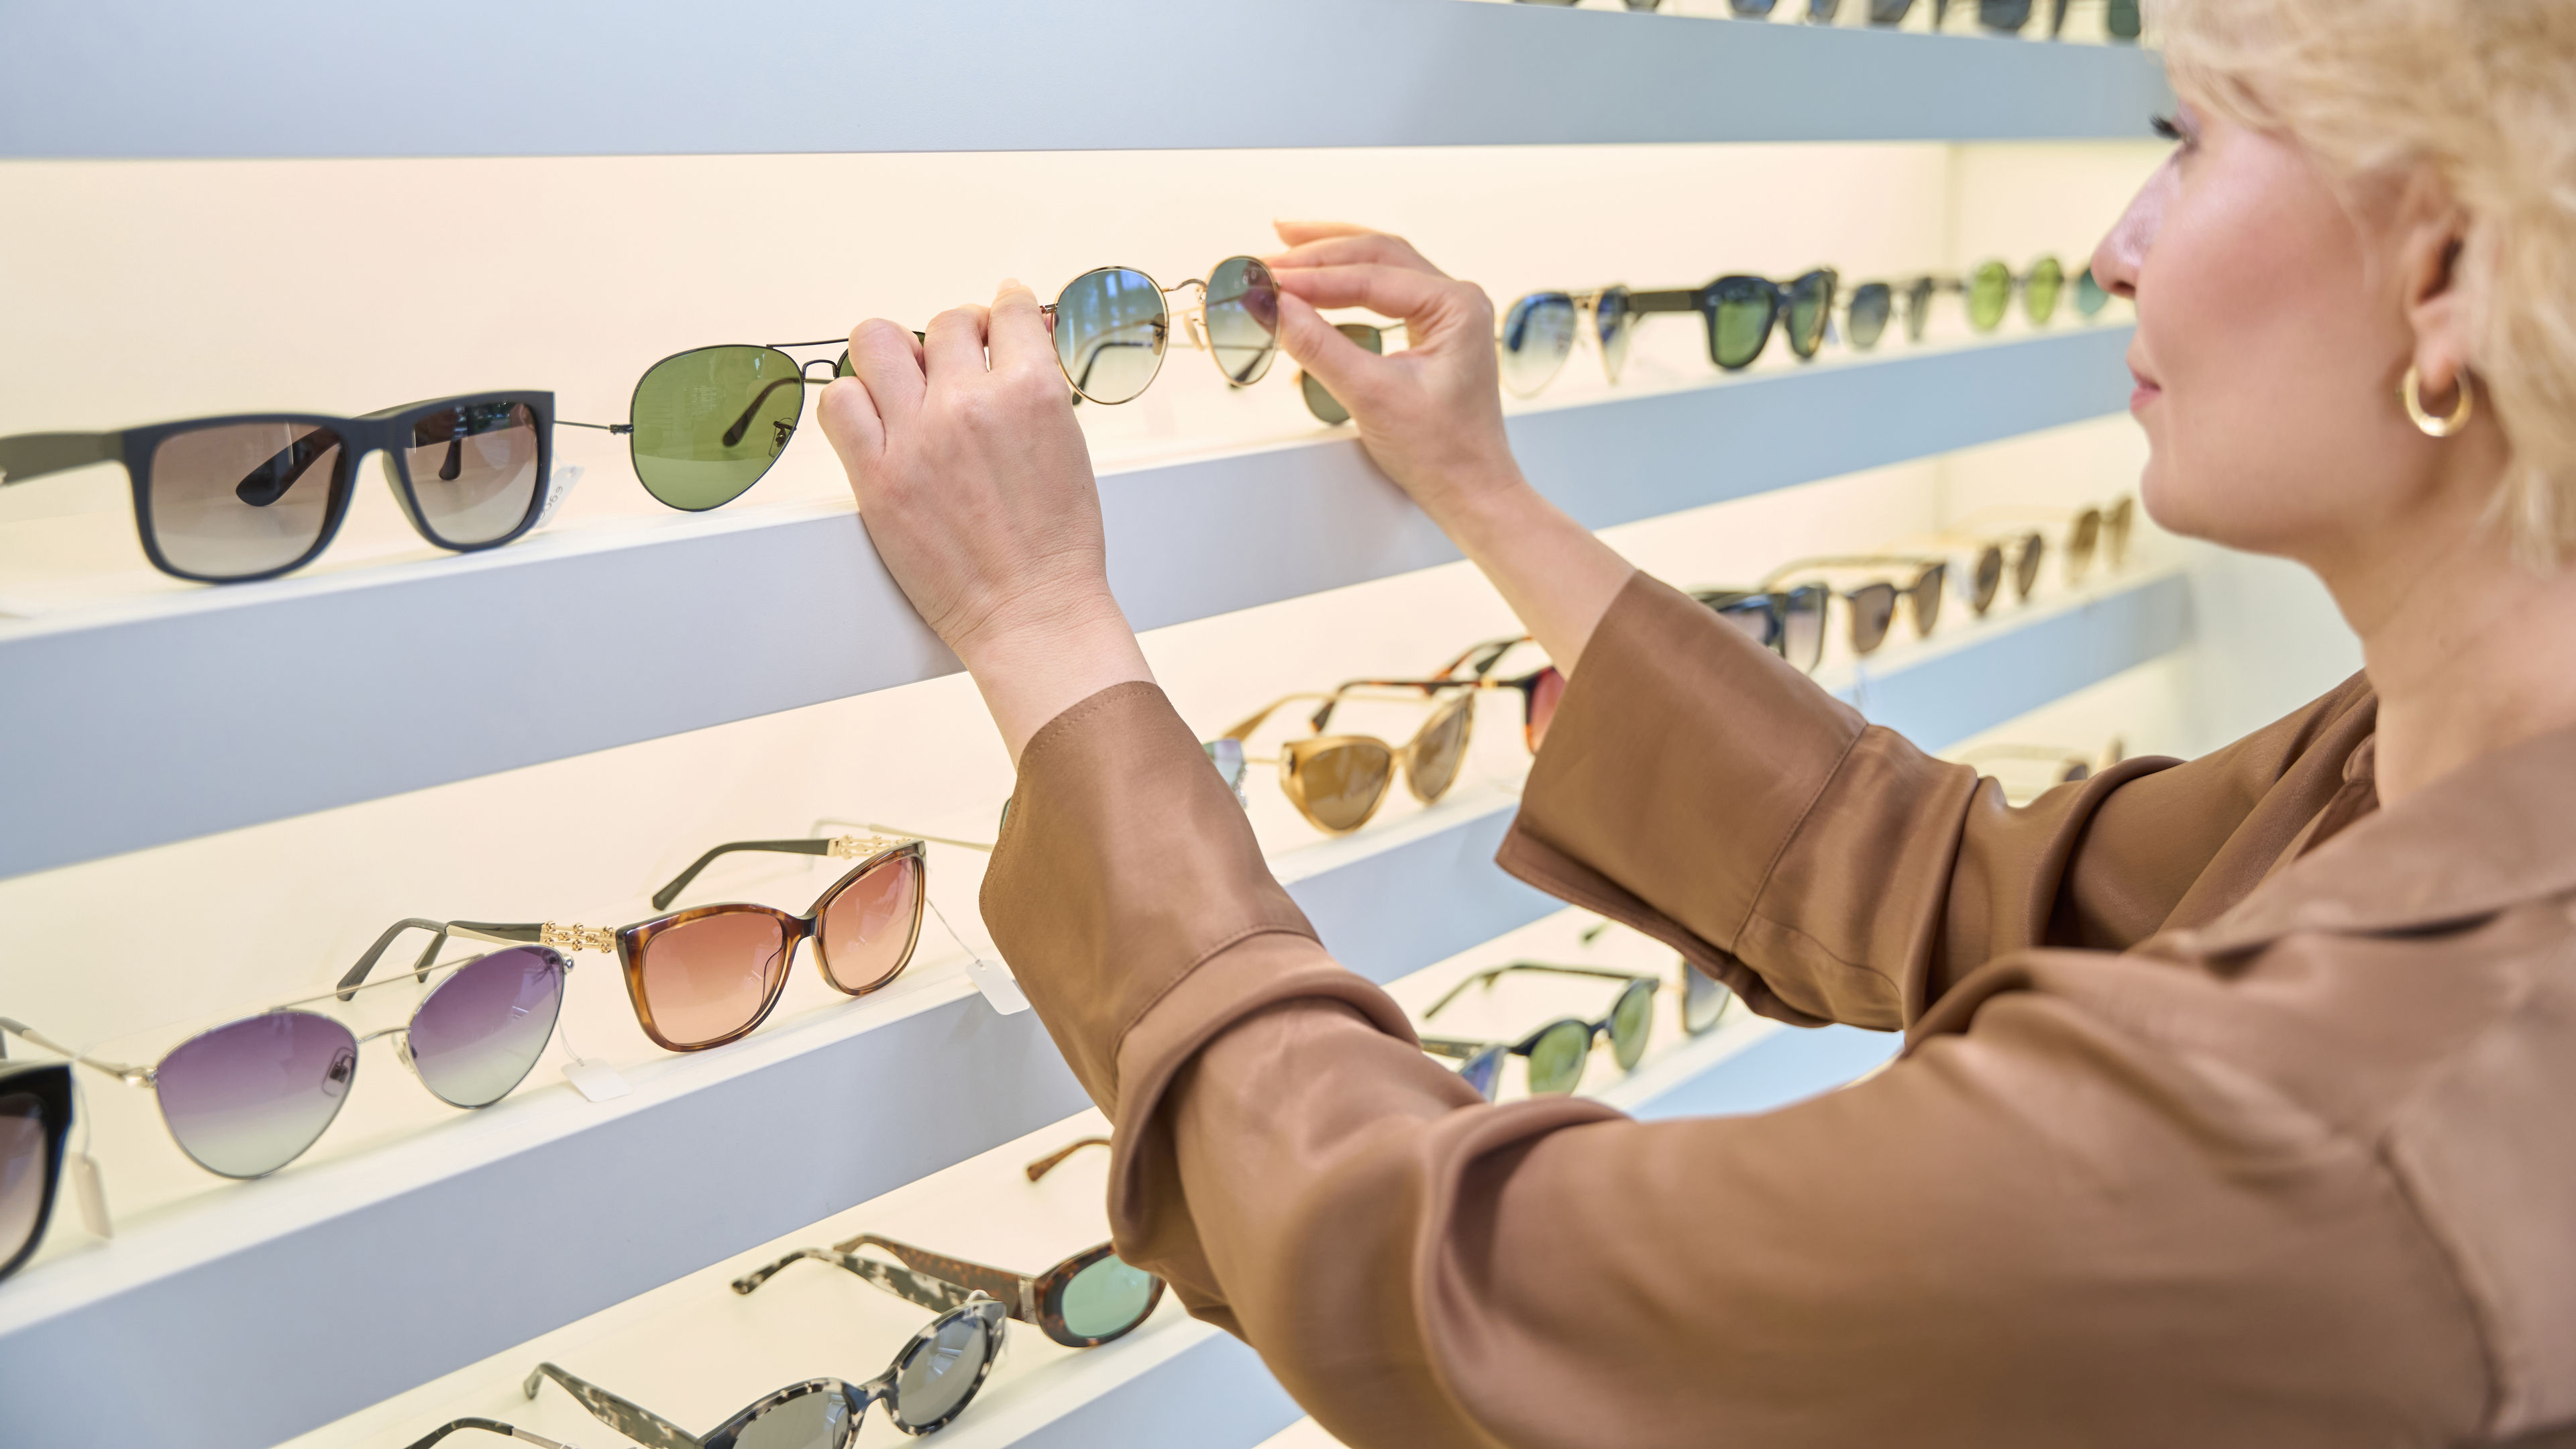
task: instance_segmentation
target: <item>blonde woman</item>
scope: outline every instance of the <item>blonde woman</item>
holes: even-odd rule
[[[1333,963],[1265,869],[1237,806],[1155,686],[1105,584],[1095,489],[1035,303],[1022,287],[938,319],[921,349],[890,323],[865,324],[822,412],[885,562],[979,682],[1021,771],[984,897],[988,922],[1079,1076],[1117,1123],[1112,1208],[1121,1254],[1166,1276],[1192,1311],[1245,1337],[1324,1426],[1352,1445],[2576,1445],[2576,571],[2576,4],[2568,0],[2167,0],[2176,150],[2094,257],[2095,276],[2137,301],[2136,412],[2153,445],[2141,496],[2165,528],[2310,565],[2365,643],[2367,672],[2295,716],[2200,761],[2132,760],[2013,809],[1995,786],[1877,729],[1554,511],[1519,475],[1499,425],[1490,302],[1393,238],[1345,228],[1284,227],[1287,347],[1350,408],[1374,457],[1483,569],[1571,679],[1501,861],[1525,879],[1661,937],[1774,1018],[1905,1030],[1903,1058],[1854,1088],[1762,1116],[1644,1124],[1567,1097],[1491,1106],[1423,1054],[1386,996]],[[1381,359],[1341,340],[1312,309],[1350,304],[1406,320],[1411,350]]]

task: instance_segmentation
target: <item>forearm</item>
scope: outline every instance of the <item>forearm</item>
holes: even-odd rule
[[[1542,495],[1507,460],[1493,468],[1491,476],[1426,494],[1436,523],[1491,582],[1561,672],[1571,675],[1593,632],[1634,571],[1628,561]]]

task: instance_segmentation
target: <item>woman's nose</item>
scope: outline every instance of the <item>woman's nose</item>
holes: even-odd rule
[[[2178,185],[2178,171],[2170,159],[2151,176],[2098,245],[2091,262],[2094,279],[2113,295],[2134,299],[2138,274],[2161,226],[2164,215]]]

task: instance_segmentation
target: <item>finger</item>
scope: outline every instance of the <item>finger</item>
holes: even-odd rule
[[[1356,232],[1321,238],[1294,247],[1266,260],[1274,269],[1344,264],[1374,264],[1400,266],[1438,276],[1447,276],[1403,238],[1376,232]]]
[[[991,366],[994,373],[1056,373],[1059,365],[1047,320],[1033,292],[1014,278],[1003,281],[989,311],[988,338]]]
[[[852,371],[868,394],[873,412],[887,428],[900,429],[917,413],[927,388],[920,346],[910,332],[885,319],[869,319],[851,333],[849,347]]]
[[[884,421],[864,382],[855,377],[837,378],[825,388],[817,404],[817,417],[826,437],[843,463],[854,493],[884,453],[886,430]]]
[[[1273,220],[1274,231],[1283,243],[1291,247],[1327,238],[1364,234],[1369,232],[1370,228],[1350,223],[1319,221]]]
[[[1278,272],[1277,277],[1283,292],[1297,297],[1315,307],[1364,307],[1386,316],[1410,319],[1424,315],[1447,302],[1454,284],[1442,277],[1406,268],[1371,264],[1334,266]]]
[[[981,376],[987,369],[985,351],[989,319],[987,308],[969,305],[950,309],[935,317],[927,330],[924,348],[927,375],[931,385],[938,386],[943,378]]]
[[[1280,303],[1280,341],[1284,350],[1349,409],[1373,395],[1375,380],[1391,363],[1345,336],[1310,305],[1293,294],[1283,294]]]

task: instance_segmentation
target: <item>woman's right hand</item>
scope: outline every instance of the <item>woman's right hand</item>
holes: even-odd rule
[[[1454,537],[1468,514],[1500,494],[1527,489],[1505,438],[1498,386],[1495,309],[1480,286],[1448,277],[1401,238],[1344,224],[1281,222],[1275,228],[1289,250],[1265,259],[1282,287],[1280,334],[1282,346],[1348,410],[1364,444],[1377,465]],[[1344,338],[1317,308],[1361,307],[1404,322],[1403,349],[1381,357]]]

